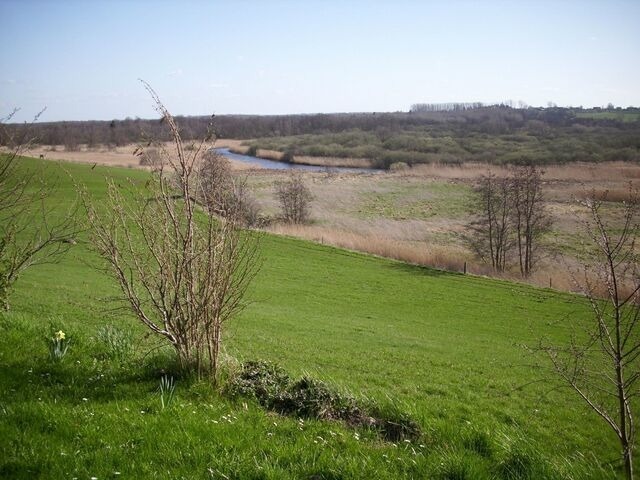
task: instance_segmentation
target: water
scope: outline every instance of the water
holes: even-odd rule
[[[296,164],[260,158],[231,152],[228,148],[214,148],[215,152],[229,159],[257,166],[262,168],[284,170],[295,169],[311,171],[329,171],[357,173],[378,173],[383,171],[379,169],[367,168],[332,167],[316,166],[310,165]]]

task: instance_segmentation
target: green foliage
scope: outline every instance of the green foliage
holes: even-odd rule
[[[353,428],[344,422],[281,416],[241,397],[231,401],[206,385],[180,378],[179,394],[172,401],[169,415],[162,414],[157,391],[161,375],[175,376],[175,355],[146,336],[138,323],[131,323],[137,346],[124,366],[110,360],[90,339],[105,324],[104,311],[115,306],[104,300],[117,295],[116,286],[95,267],[97,260],[83,241],[57,265],[45,265],[27,272],[16,288],[12,312],[0,312],[0,446],[0,478],[114,478],[119,471],[122,478],[266,478],[270,479],[327,478],[436,478],[459,472],[473,479],[503,478],[515,471],[534,478],[612,479],[618,472],[615,437],[574,402],[571,392],[550,389],[520,345],[533,343],[543,335],[555,340],[570,339],[572,332],[562,319],[587,316],[588,308],[580,298],[507,282],[441,272],[288,238],[265,235],[261,244],[265,263],[249,292],[251,304],[234,325],[226,346],[228,354],[241,358],[276,358],[289,380],[305,377],[322,380],[336,392],[352,391],[357,398],[405,413],[421,427],[422,437],[419,441],[381,442],[377,429]],[[99,199],[104,197],[104,176],[145,183],[146,172],[69,164],[64,167]],[[42,321],[53,314],[66,321],[50,331],[73,332],[74,342],[63,362],[53,365],[45,361]],[[73,184],[63,175],[51,200],[64,206],[74,195]],[[299,399],[319,389],[310,385],[299,391]],[[60,167],[46,163],[47,174],[54,176]],[[525,434],[529,444],[511,440]],[[481,452],[488,443],[492,455]]]
[[[227,392],[232,396],[236,395],[253,397],[257,400],[264,406],[270,409],[274,408],[276,400],[281,392],[285,391],[290,382],[289,377],[282,368],[272,363],[264,361],[250,361],[242,364],[240,372],[232,377],[228,382],[226,386]]]
[[[159,385],[158,391],[161,403],[161,408],[164,409],[169,407],[173,401],[175,392],[176,384],[174,378],[171,376],[163,375],[160,380]]]
[[[61,361],[66,355],[72,340],[62,330],[58,330],[51,333],[45,340],[48,348],[49,358],[50,361],[56,363]]]
[[[544,165],[579,161],[598,162],[605,160],[635,161],[640,159],[640,143],[637,128],[574,124],[562,125],[535,120],[524,123],[515,123],[507,129],[492,130],[489,123],[467,124],[451,122],[436,122],[423,125],[406,125],[383,136],[357,129],[348,130],[338,133],[320,133],[278,137],[267,137],[252,141],[249,148],[262,148],[309,156],[371,159],[378,168],[387,168],[396,163],[416,164],[427,163],[460,164],[464,162],[477,162],[497,164],[533,164]]]
[[[132,352],[133,344],[131,331],[119,328],[110,324],[102,327],[97,331],[96,338],[97,340],[105,351],[105,354],[108,358],[122,363],[129,359]]]
[[[536,460],[527,451],[513,450],[498,464],[497,471],[499,478],[507,480],[519,480],[541,478],[534,475]]]
[[[485,458],[492,458],[494,451],[494,447],[488,434],[480,430],[474,429],[463,435],[463,445],[469,450]]]

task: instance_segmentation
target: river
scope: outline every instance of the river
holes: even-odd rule
[[[383,171],[379,169],[367,168],[335,167],[329,167],[290,163],[286,162],[264,159],[252,156],[244,155],[231,152],[228,148],[214,148],[215,152],[231,160],[242,162],[266,169],[275,169],[279,170],[296,169],[310,171],[330,171],[356,173],[379,173]]]

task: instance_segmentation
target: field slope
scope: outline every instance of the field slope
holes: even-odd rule
[[[84,239],[58,264],[34,267],[18,282],[11,311],[0,315],[0,477],[9,478],[398,478],[610,478],[618,466],[615,438],[569,392],[553,388],[550,377],[524,349],[544,336],[558,341],[569,336],[566,319],[588,315],[585,305],[575,297],[512,283],[436,271],[289,238],[265,235],[261,243],[263,266],[249,293],[250,304],[230,328],[225,353],[239,360],[262,358],[277,362],[293,375],[308,374],[355,394],[402,410],[415,417],[425,433],[419,442],[394,444],[380,440],[374,433],[336,423],[282,417],[266,412],[249,400],[228,400],[203,383],[178,379],[175,404],[162,411],[156,388],[167,354],[124,311],[114,310],[109,298],[117,293],[114,285],[100,270]],[[107,323],[134,330],[137,350],[133,358],[123,363],[107,359],[96,332]],[[67,164],[63,167],[97,198],[104,194],[104,176],[145,182],[145,172]],[[70,351],[60,364],[49,364],[44,338],[60,327],[74,339]],[[30,159],[29,164],[59,178],[55,202],[62,206],[74,200],[73,183],[57,164],[42,164]]]

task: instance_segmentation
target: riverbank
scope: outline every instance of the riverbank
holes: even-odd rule
[[[310,171],[323,171],[330,170],[338,172],[353,173],[379,173],[384,171],[382,170],[373,168],[361,167],[354,167],[319,165],[297,162],[290,162],[283,159],[279,160],[257,156],[237,153],[240,149],[236,148],[215,148],[215,152],[236,163],[241,162],[248,165],[266,169],[279,170],[289,170],[294,169]]]
[[[371,160],[364,158],[321,157],[319,156],[295,155],[287,159],[287,155],[283,152],[275,150],[261,149],[257,149],[254,155],[250,155],[250,147],[243,145],[243,141],[239,141],[238,145],[229,147],[229,151],[235,154],[244,155],[248,155],[263,159],[300,165],[307,165],[328,168],[346,168],[377,169]]]

